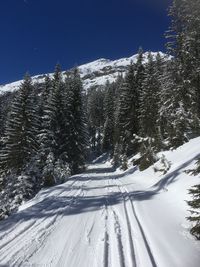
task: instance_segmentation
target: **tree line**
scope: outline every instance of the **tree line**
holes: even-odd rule
[[[25,199],[29,199],[40,189],[45,186],[49,186],[63,182],[70,175],[83,171],[84,167],[88,144],[88,135],[83,97],[83,89],[81,80],[77,68],[63,80],[60,67],[61,66],[57,65],[52,80],[47,75],[41,91],[38,90],[37,85],[33,85],[31,78],[27,73],[23,82],[6,109],[7,114],[4,113],[4,127],[1,127],[0,162],[0,199],[1,203],[0,210],[0,217],[5,217],[11,212]]]

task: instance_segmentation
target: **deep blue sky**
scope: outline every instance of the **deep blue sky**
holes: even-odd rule
[[[129,56],[136,53],[140,45],[145,50],[150,50],[155,51],[160,50],[164,51],[164,39],[163,34],[167,29],[169,22],[166,10],[171,0],[0,0],[0,84],[9,82],[21,79],[27,70],[32,75],[43,73],[52,72],[56,63],[59,62],[64,70],[65,69],[103,57],[113,59]]]

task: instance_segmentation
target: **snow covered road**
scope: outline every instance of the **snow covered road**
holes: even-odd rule
[[[183,222],[185,214],[181,210],[178,199],[175,206],[172,199],[177,193],[177,189],[168,183],[167,187],[164,179],[171,183],[170,173],[158,179],[164,183],[158,187],[154,186],[159,177],[149,178],[148,185],[139,181],[142,177],[137,168],[133,167],[126,172],[115,172],[109,163],[102,157],[89,166],[86,173],[74,176],[66,183],[58,186],[40,191],[34,199],[21,206],[18,212],[0,223],[0,266],[16,267],[18,266],[37,267],[41,266],[48,267],[137,267],[199,267],[200,259],[199,243],[188,235]],[[149,170],[145,176],[154,174]],[[172,176],[179,166],[175,166]],[[196,178],[191,178],[194,184]],[[179,179],[177,173],[175,180]]]

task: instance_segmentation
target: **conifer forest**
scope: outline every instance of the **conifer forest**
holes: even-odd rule
[[[166,178],[173,162],[165,156],[160,156],[166,151],[172,153],[181,147],[187,146],[189,152],[191,140],[199,140],[200,132],[200,0],[173,0],[168,12],[171,21],[169,29],[165,32],[166,42],[166,53],[159,52],[155,53],[145,52],[139,47],[135,62],[131,61],[125,73],[119,71],[114,81],[107,80],[104,85],[95,86],[85,89],[78,67],[65,71],[58,63],[52,75],[45,74],[43,83],[34,82],[29,74],[25,74],[24,78],[18,90],[0,95],[0,220],[5,221],[15,214],[20,206],[35,197],[42,190],[57,188],[73,177],[79,177],[86,172],[90,173],[87,167],[95,158],[104,156],[109,158],[110,168],[125,173],[129,172],[130,167],[135,168],[141,173],[153,167],[156,174],[158,161],[163,165],[162,173]],[[187,188],[186,220],[189,225],[190,238],[200,241],[200,184],[195,184]],[[119,254],[121,266],[139,266],[135,264],[126,264],[126,255],[122,254],[124,247],[120,227],[116,211],[112,211],[117,233],[118,248],[122,250]],[[200,175],[200,156],[195,158],[195,163],[193,167],[184,171],[191,180]],[[98,266],[114,266],[106,255],[109,251],[109,245],[105,245],[104,264]],[[145,264],[140,266],[170,266],[174,267],[187,265],[157,265],[150,256],[152,265]],[[132,198],[142,199],[139,189]],[[0,266],[30,266],[28,265],[18,265],[18,261],[13,265],[1,265],[0,255]],[[122,196],[126,199],[127,195],[119,183]],[[129,218],[127,226],[131,229],[133,221]],[[62,260],[60,264],[48,266],[75,266],[64,265]],[[87,199],[80,205],[81,209],[85,202],[91,200]],[[104,239],[108,241],[109,237],[105,234]],[[125,217],[129,206],[125,207]],[[149,247],[147,254],[151,255]]]

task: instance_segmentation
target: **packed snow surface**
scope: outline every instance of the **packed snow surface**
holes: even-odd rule
[[[64,184],[40,191],[35,198],[22,205],[18,212],[0,223],[0,266],[16,267],[21,266],[29,266],[83,267],[200,267],[200,245],[189,233],[189,224],[185,218],[189,213],[185,200],[189,199],[187,190],[193,185],[199,183],[199,176],[189,176],[187,171],[194,167],[195,159],[199,156],[200,146],[200,138],[196,138],[176,150],[163,153],[171,167],[165,175],[160,172],[154,172],[155,168],[161,170],[163,166],[161,162],[142,172],[132,166],[125,172],[113,170],[105,154],[91,163],[85,173],[73,176]]]

